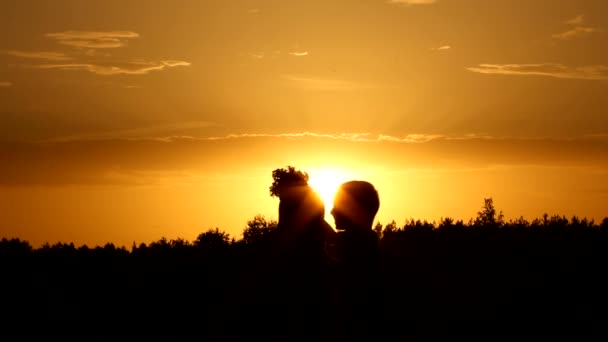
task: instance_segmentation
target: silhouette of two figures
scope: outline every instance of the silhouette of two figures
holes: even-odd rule
[[[317,193],[307,184],[308,175],[290,167],[286,169],[279,169],[272,173],[275,181],[271,187],[271,195],[279,197],[279,220],[273,245],[275,258],[278,265],[276,275],[282,283],[278,292],[284,300],[285,323],[296,331],[307,330],[308,334],[315,334],[344,336],[350,333],[359,335],[368,333],[371,328],[369,319],[375,311],[370,302],[374,292],[372,285],[377,279],[378,238],[371,228],[379,206],[378,193],[371,183],[363,181],[351,181],[341,185],[334,200],[332,212],[336,226],[336,231],[324,220],[325,206]]]

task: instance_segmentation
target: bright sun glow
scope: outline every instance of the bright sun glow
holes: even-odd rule
[[[324,169],[311,170],[309,173],[309,184],[320,196],[325,204],[326,212],[326,219],[332,208],[335,194],[339,186],[343,183],[350,180],[348,174],[342,170],[336,169],[322,168]]]

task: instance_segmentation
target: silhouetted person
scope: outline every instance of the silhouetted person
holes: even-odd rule
[[[289,255],[296,258],[309,261],[308,258],[323,258],[325,238],[327,234],[333,233],[332,229],[324,220],[325,208],[323,203],[317,193],[307,185],[295,185],[293,186],[287,186],[280,192],[279,215],[277,232],[280,236],[280,248]]]
[[[373,337],[375,325],[373,321],[377,314],[376,296],[375,284],[379,282],[377,272],[379,252],[378,237],[372,229],[374,220],[379,208],[379,199],[378,192],[371,183],[363,181],[350,181],[341,185],[336,195],[332,212],[337,230],[335,255],[339,262],[337,270],[336,289],[337,295],[335,302],[338,307],[337,317],[346,338]]]
[[[273,241],[271,256],[272,271],[270,277],[272,281],[271,305],[276,327],[274,334],[280,334],[280,339],[287,340],[299,339],[305,336],[316,341],[322,336],[324,327],[330,325],[328,317],[324,316],[328,293],[327,270],[328,257],[324,247],[329,234],[335,234],[332,228],[324,221],[325,207],[320,197],[308,184],[297,179],[280,185],[277,191],[280,200],[278,224]]]
[[[324,220],[325,206],[319,195],[308,185],[308,175],[304,172],[299,171],[289,165],[286,169],[277,169],[272,172],[274,181],[270,189],[271,196],[279,197],[279,215],[275,246],[283,255],[307,259],[308,257],[323,258],[325,242],[330,234],[336,233]]]
[[[378,252],[378,239],[376,234],[372,228],[374,220],[379,208],[379,199],[378,192],[371,183],[364,181],[350,181],[341,185],[336,194],[333,207],[332,212],[341,242],[341,258],[345,263],[369,264],[375,262]]]

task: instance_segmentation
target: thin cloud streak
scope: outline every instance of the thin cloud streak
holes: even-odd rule
[[[433,4],[437,2],[437,0],[388,0],[387,3],[391,4],[404,5],[408,6],[415,5],[424,5]]]
[[[184,66],[190,66],[191,64],[191,63],[183,61],[173,60],[163,60],[165,61],[161,61],[161,63],[169,67]]]
[[[252,133],[230,134],[222,136],[204,137],[198,137],[183,135],[161,136],[152,136],[137,138],[128,138],[125,140],[149,140],[167,142],[172,142],[185,140],[200,141],[217,141],[259,138],[283,138],[290,139],[313,138],[326,139],[339,141],[370,143],[388,142],[399,143],[423,143],[435,140],[457,140],[484,139],[474,135],[470,135],[455,137],[437,134],[409,134],[402,137],[397,137],[383,134],[361,133],[341,133],[337,134],[308,132],[299,132],[297,133]],[[62,141],[89,140],[79,136],[72,136],[52,140],[55,141]],[[96,139],[104,139],[104,135],[97,135]],[[212,123],[203,127],[211,127]]]
[[[7,50],[6,54],[17,57],[31,59],[40,59],[54,61],[63,61],[72,60],[72,57],[67,56],[65,53],[57,52],[36,51],[32,52],[15,50]]]
[[[432,50],[440,51],[444,51],[452,49],[451,48],[451,46],[447,45],[443,45],[445,46],[441,46],[436,48],[432,48]]]
[[[608,148],[607,141],[582,137],[567,139],[533,138],[479,138],[473,135],[455,136],[446,136],[434,134],[417,134],[400,137],[367,133],[350,133],[332,134],[304,132],[279,134],[236,134],[212,138],[172,137],[162,138],[98,138],[84,137],[59,141],[15,142],[0,142],[0,160],[5,161],[0,171],[0,185],[10,186],[115,183],[114,177],[108,178],[108,173],[130,174],[136,172],[174,172],[222,169],[259,161],[259,153],[267,153],[270,146],[276,154],[270,153],[266,162],[273,164],[293,157],[293,148],[329,158],[343,152],[354,158],[360,158],[376,164],[387,163],[389,169],[397,170],[405,165],[420,169],[440,170],[444,168],[473,169],[499,165],[508,166],[543,165],[547,166],[588,168],[606,175]],[[368,144],[363,147],[355,146],[346,153],[345,144]],[[143,128],[141,132],[163,128],[159,126]],[[276,149],[278,141],[285,150]],[[184,123],[185,127],[198,123]]]
[[[408,143],[421,143],[439,139],[448,139],[448,136],[437,134],[409,134],[403,137],[396,137],[394,136],[381,134],[375,135],[371,133],[345,133],[335,134],[306,132],[302,132],[298,133],[286,133],[272,134],[256,133],[230,134],[225,136],[217,137],[201,138],[204,140],[224,140],[250,138],[307,138],[305,137],[319,138],[335,140],[341,140],[353,142],[385,142]]]
[[[577,26],[572,29],[556,34],[552,35],[552,37],[557,39],[564,40],[568,40],[572,39],[579,38],[595,33],[601,32],[601,30],[591,27],[581,26]]]
[[[588,26],[583,26],[584,21],[584,15],[581,14],[575,17],[564,22],[566,25],[575,26],[572,28],[556,34],[551,35],[553,38],[561,40],[568,40],[585,37],[591,34],[596,33],[602,32],[602,30],[600,29]]]
[[[44,69],[52,69],[76,71],[87,71],[95,74],[107,76],[114,75],[142,75],[147,74],[153,71],[158,71],[179,66],[190,66],[191,63],[183,61],[167,60],[169,61],[153,62],[138,62],[128,63],[122,66],[112,65],[107,65],[88,63],[51,64],[43,64],[34,66],[35,68]]]
[[[94,74],[107,76],[110,75],[141,75],[170,68],[184,66],[191,66],[190,62],[178,60],[163,60],[156,62],[151,62],[143,60],[133,60],[124,63],[92,61],[83,60],[71,61],[74,59],[61,52],[51,52],[39,51],[31,52],[15,50],[9,50],[4,53],[18,57],[32,59],[41,59],[53,62],[65,62],[63,63],[49,63],[29,65],[22,65],[22,66],[40,69],[51,69],[73,71],[87,71]],[[140,37],[138,33],[130,31],[63,31],[65,32],[47,33],[46,36],[62,44],[79,48],[86,49],[84,53],[87,55],[96,55],[95,49],[100,48],[116,48],[126,45],[126,40]]]
[[[608,133],[589,134],[580,136],[555,138],[547,137],[533,137],[495,136],[483,134],[469,134],[453,135],[426,133],[415,133],[398,136],[365,132],[347,133],[319,133],[310,131],[289,133],[236,133],[219,136],[166,135],[160,135],[158,133],[174,131],[215,127],[221,126],[215,122],[203,121],[194,121],[133,128],[95,133],[89,133],[66,136],[40,141],[31,141],[37,143],[43,143],[114,140],[172,142],[187,141],[223,141],[245,139],[262,139],[266,138],[289,139],[303,139],[308,138],[361,143],[382,143],[417,144],[441,141],[480,141],[527,142],[553,141],[570,142],[583,141],[608,143]]]
[[[423,143],[442,140],[447,141],[542,141],[604,141],[608,142],[608,133],[604,134],[597,134],[575,137],[555,139],[544,137],[521,137],[495,136],[480,134],[446,135],[444,134],[427,134],[423,133],[413,134],[408,134],[400,137],[386,134],[375,134],[367,132],[355,133],[320,133],[308,132],[286,133],[253,133],[229,134],[224,136],[208,137],[176,136],[158,138],[158,140],[168,141],[183,140],[212,140],[210,141],[256,138],[317,138],[355,142],[365,142],[370,143],[383,142],[406,143]]]
[[[304,137],[322,138],[335,140],[358,141],[371,141],[365,137],[370,136],[370,133],[352,133],[330,134],[307,132],[303,132],[299,133],[280,133],[276,134],[256,133],[230,134],[224,136],[203,138],[200,140],[225,140],[249,138],[306,138]]]
[[[249,53],[249,56],[254,59],[263,59],[265,57],[265,53],[263,52],[259,53]]]
[[[59,40],[84,39],[84,40],[93,39],[118,38],[138,38],[139,34],[135,32],[129,31],[77,31],[73,30],[71,31],[67,31],[55,33],[47,33],[46,36]]]
[[[47,33],[46,36],[57,41],[57,42],[61,44],[78,48],[95,49],[99,49],[118,48],[127,45],[127,39],[139,38],[139,34],[131,31],[63,31],[65,32]]]
[[[579,25],[583,23],[584,21],[584,14],[583,16],[582,14],[575,17],[564,22],[565,24],[572,25]]]
[[[377,141],[385,141],[403,143],[421,143],[439,139],[446,139],[447,137],[443,135],[437,134],[409,134],[402,138],[386,135],[380,135],[377,137]]]
[[[484,74],[513,75],[528,76],[541,76],[565,79],[596,80],[608,80],[608,66],[602,65],[594,65],[574,68],[565,66],[561,64],[548,63],[544,64],[481,64],[477,67],[470,67],[465,69],[474,72]]]
[[[288,54],[294,56],[298,57],[307,56],[309,53],[306,51],[299,52],[295,51],[297,52],[291,52]]]
[[[7,81],[0,81],[0,87],[8,87],[12,86],[12,83]]]

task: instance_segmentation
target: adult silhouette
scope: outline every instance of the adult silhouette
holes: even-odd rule
[[[341,184],[335,196],[333,208],[331,212],[334,218],[335,224],[339,234],[340,252],[339,258],[346,264],[358,267],[363,266],[367,267],[372,266],[378,255],[378,238],[372,227],[376,215],[379,209],[379,196],[377,191],[371,183],[364,181],[352,181]]]
[[[298,260],[290,260],[310,263],[314,259],[318,262],[325,258],[325,242],[331,239],[331,235],[335,233],[329,224],[324,220],[325,206],[319,195],[308,184],[308,175],[291,167],[285,169],[278,169],[273,172],[273,177],[275,181],[271,187],[271,195],[279,197],[279,203],[276,247],[283,257],[295,258]]]
[[[335,283],[337,290],[334,302],[338,309],[336,313],[342,334],[347,338],[373,337],[375,332],[375,324],[374,320],[377,316],[378,307],[376,301],[378,278],[377,266],[379,253],[378,237],[372,228],[375,217],[379,209],[379,196],[377,191],[371,183],[364,181],[351,181],[342,184],[336,194],[332,211],[336,227],[338,231],[335,241],[336,247],[335,253],[339,263],[336,274]]]
[[[331,325],[325,307],[328,300],[329,289],[327,280],[328,263],[329,259],[326,250],[326,241],[332,240],[331,235],[335,233],[329,224],[324,220],[325,206],[319,195],[307,184],[308,176],[292,167],[285,169],[278,169],[273,172],[274,182],[270,189],[271,195],[279,198],[278,223],[273,240],[269,262],[273,266],[269,277],[272,281],[271,305],[274,311],[276,333],[280,333],[283,339],[299,339],[304,336],[317,341],[325,334],[325,327]]]

